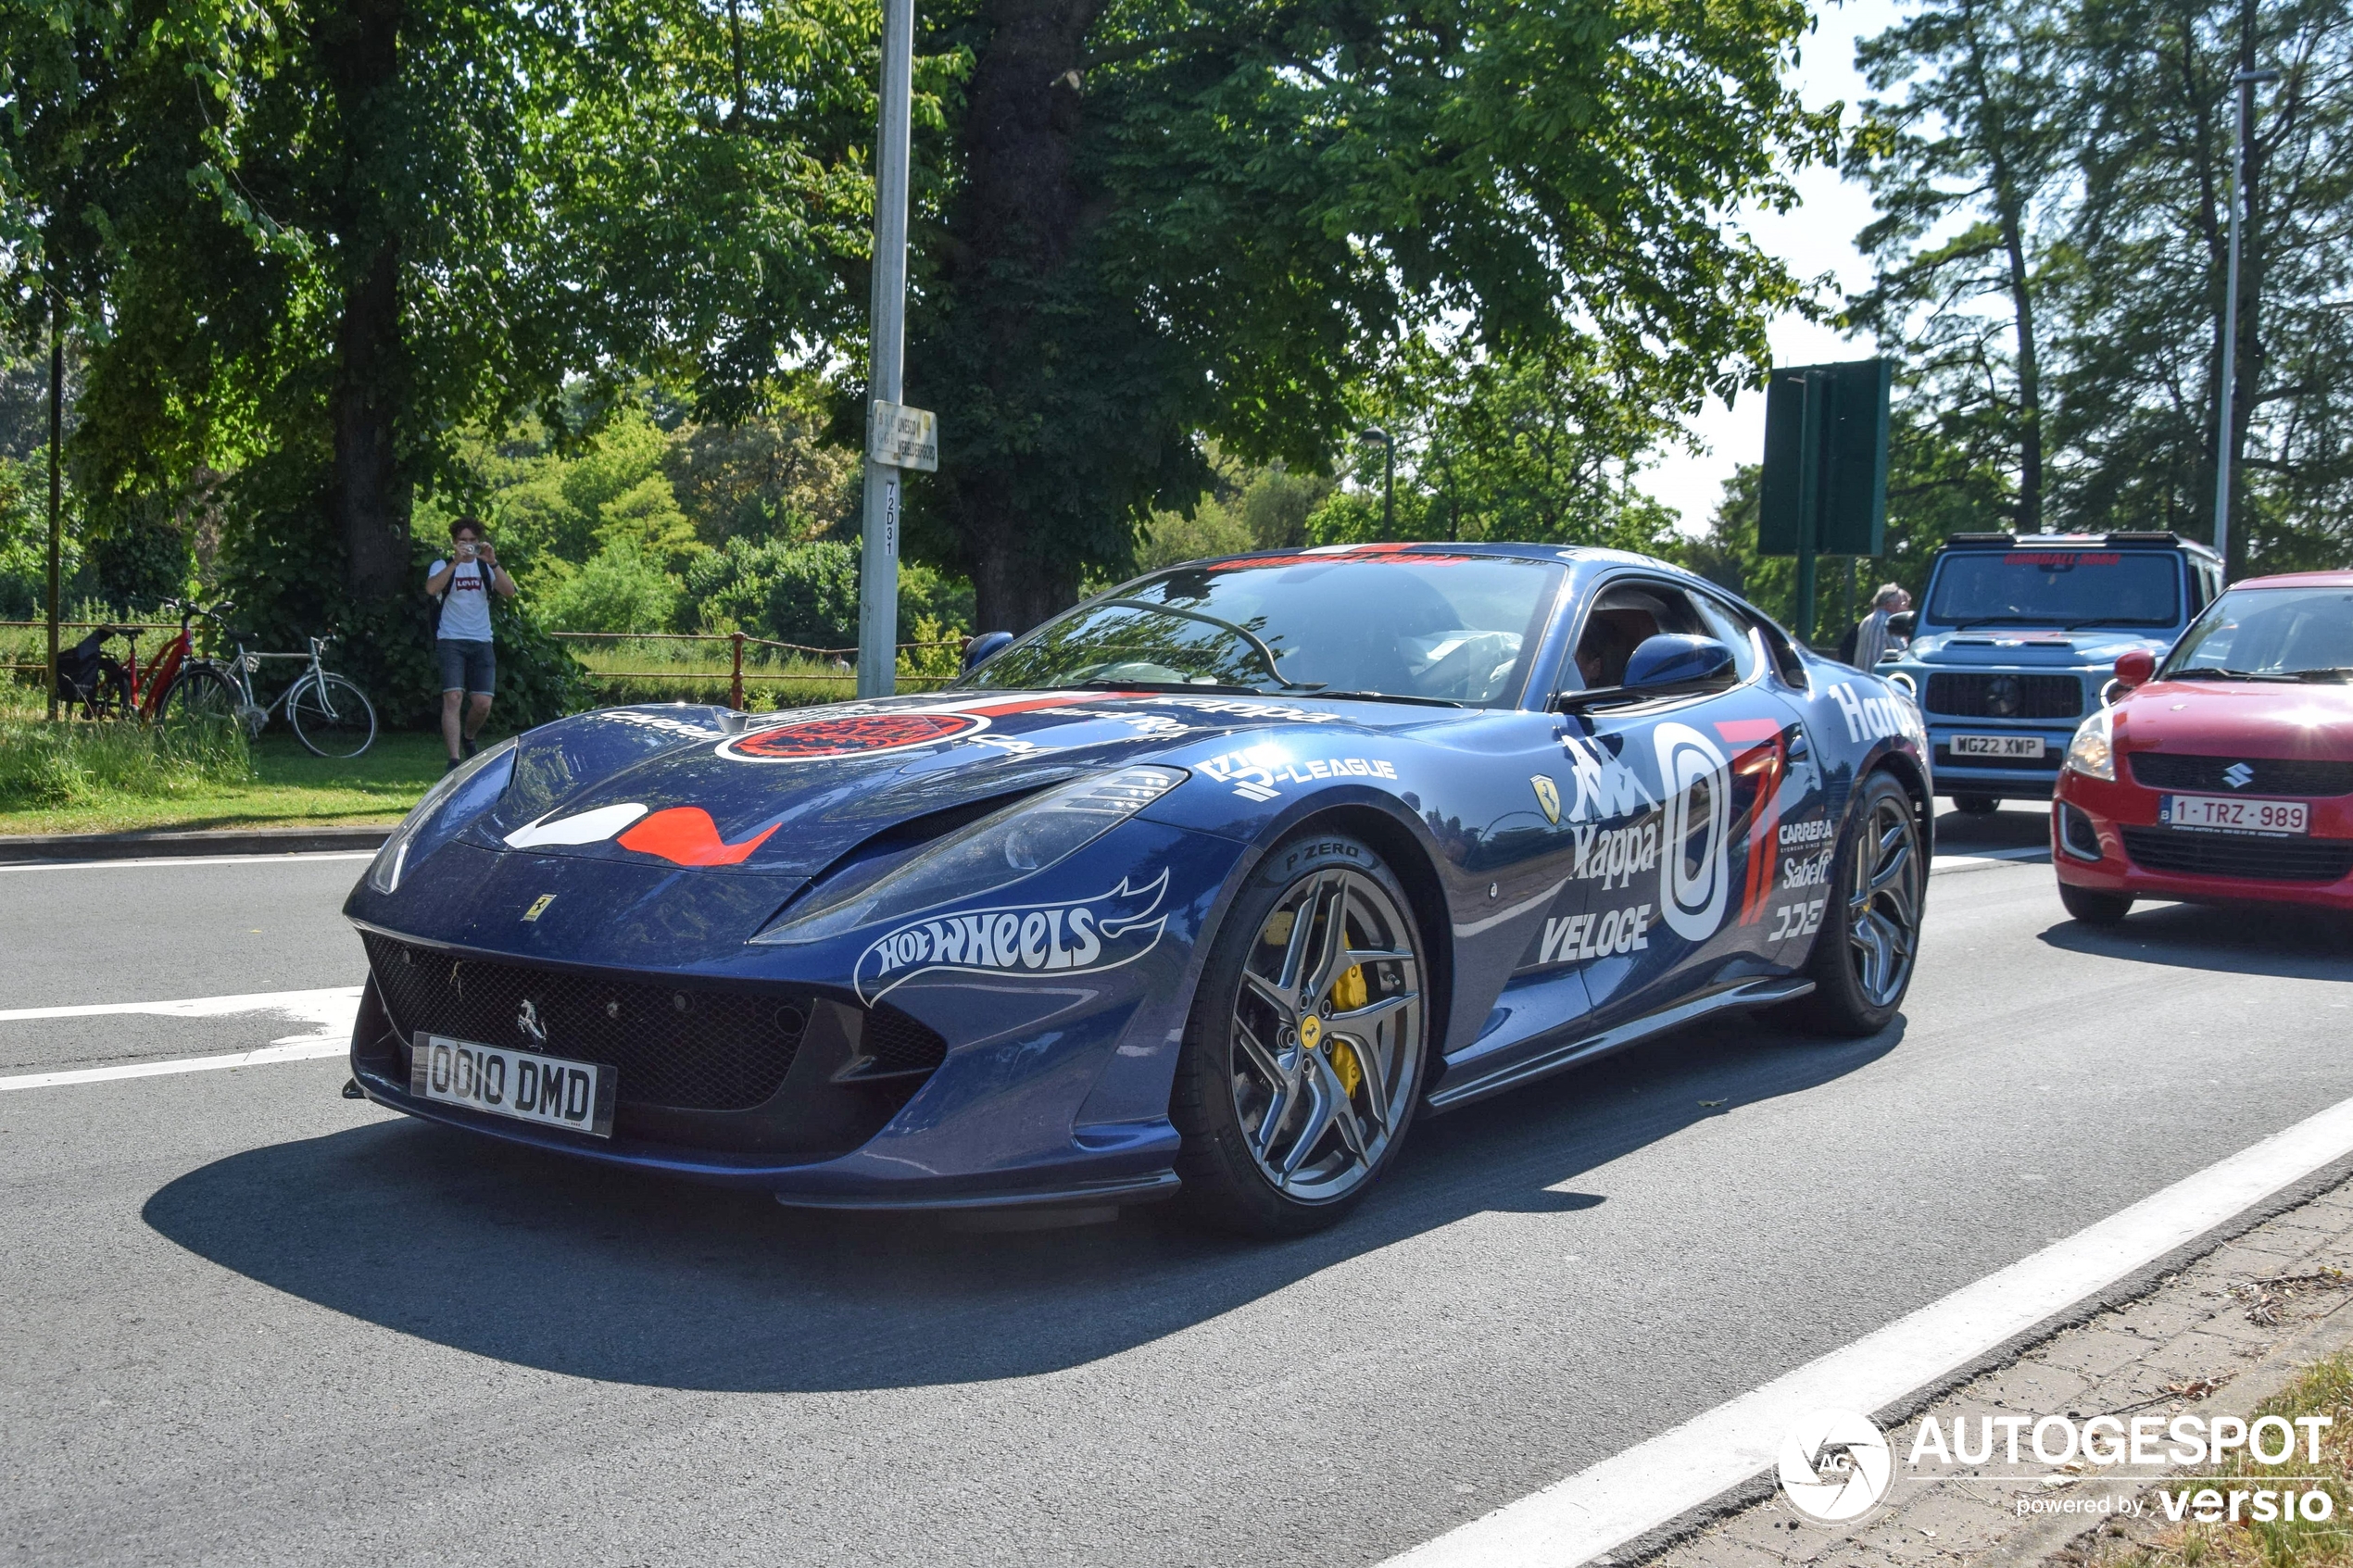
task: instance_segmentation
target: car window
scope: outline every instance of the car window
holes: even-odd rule
[[[1732,649],[1739,676],[1745,680],[1755,671],[1757,652],[1752,634],[1728,608],[1678,585],[1653,579],[1617,579],[1604,585],[1586,612],[1574,648],[1560,671],[1557,690],[1587,690],[1622,684],[1627,663],[1634,650],[1650,636],[1669,633],[1711,636],[1726,642]]]
[[[2284,679],[2318,676],[2339,679],[2353,671],[2353,590],[2313,588],[2240,588],[2228,591],[2186,632],[2163,666],[2161,675],[2171,677],[2205,671]]]
[[[1261,557],[1181,567],[1136,581],[1065,613],[1013,644],[957,684],[960,688],[1050,688],[1085,685],[1241,687],[1268,694],[1353,693],[1475,706],[1497,706],[1516,696],[1556,598],[1563,570],[1558,564],[1506,557],[1369,551]]]
[[[2168,627],[2178,624],[2181,598],[2179,556],[2157,551],[2035,547],[2021,546],[2006,551],[1959,550],[1944,556],[1931,584],[1925,618],[1937,625],[1959,628],[2020,625],[2072,627],[2099,625]]]

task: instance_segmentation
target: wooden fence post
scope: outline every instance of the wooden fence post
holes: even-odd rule
[[[744,709],[743,664],[744,635],[739,630],[732,634],[731,707],[737,711]]]

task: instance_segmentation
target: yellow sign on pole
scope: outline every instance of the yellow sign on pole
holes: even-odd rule
[[[935,472],[937,468],[937,418],[934,412],[876,399],[873,404],[869,458],[875,463]]]

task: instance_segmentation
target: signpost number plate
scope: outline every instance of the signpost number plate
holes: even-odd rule
[[[869,456],[875,463],[936,472],[937,466],[937,418],[934,412],[878,400],[873,402]]]

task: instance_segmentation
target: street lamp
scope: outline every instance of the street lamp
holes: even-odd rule
[[[2279,81],[2279,70],[2239,70],[2233,79],[2238,90],[2230,220],[2223,351],[2221,356],[2214,546],[2221,558],[2225,581],[2229,571],[2229,536],[2233,453],[2233,446],[2243,219],[2247,198],[2246,155],[2255,86]]]
[[[1395,445],[1393,436],[1387,430],[1378,427],[1367,427],[1359,433],[1360,441],[1379,441],[1384,445],[1384,538],[1393,539],[1395,535],[1394,512],[1394,469]]]
[[[880,460],[872,432],[874,405],[899,405],[901,390],[905,302],[913,0],[885,0],[875,179],[874,249],[870,327],[869,431],[864,479],[857,693],[861,698],[889,695],[895,690],[899,546],[902,474],[899,465]]]

